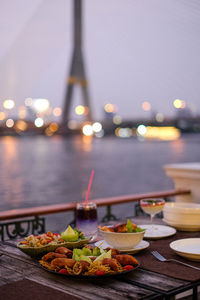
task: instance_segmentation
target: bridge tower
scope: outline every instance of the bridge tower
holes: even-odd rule
[[[62,123],[63,121],[63,126],[67,126],[69,119],[70,115],[70,111],[72,104],[73,90],[76,84],[81,87],[83,99],[83,104],[87,109],[87,113],[85,116],[85,120],[91,122],[92,120],[91,110],[88,89],[88,85],[85,71],[84,64],[82,49],[82,0],[72,0],[73,4],[73,50],[70,70],[67,83],[67,88],[65,97],[64,102],[63,116]]]

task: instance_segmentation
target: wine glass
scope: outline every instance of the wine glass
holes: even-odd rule
[[[140,206],[145,213],[150,214],[151,222],[152,228],[153,226],[153,220],[154,216],[163,210],[165,204],[165,200],[163,199],[155,199],[147,198],[149,199],[144,199],[140,200]]]

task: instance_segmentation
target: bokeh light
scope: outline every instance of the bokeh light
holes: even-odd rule
[[[115,106],[112,104],[108,103],[104,106],[104,110],[108,113],[113,113],[115,110]]]
[[[92,125],[88,124],[87,124],[83,126],[82,131],[85,136],[92,136],[93,134],[93,130]]]
[[[55,132],[59,129],[59,127],[57,123],[56,122],[52,122],[49,126],[49,130],[54,133]]]
[[[25,118],[27,114],[26,107],[24,106],[20,106],[18,111],[18,115],[20,119],[24,119]]]
[[[15,102],[13,100],[9,99],[7,101],[6,99],[3,103],[4,108],[7,109],[13,109],[15,105]]]
[[[142,103],[142,107],[144,111],[150,111],[151,109],[151,104],[148,102],[146,101]]]
[[[97,133],[101,131],[102,129],[102,124],[98,122],[94,122],[96,123],[93,123],[92,128],[95,133]]]
[[[164,115],[161,113],[157,113],[156,116],[156,121],[159,122],[163,122],[164,120]]]
[[[137,129],[137,134],[142,135],[140,136],[144,136],[146,132],[146,126],[142,124],[138,126]]]
[[[26,122],[22,120],[18,120],[20,121],[17,121],[15,125],[16,129],[21,131],[25,131],[27,128],[28,127]]]
[[[0,112],[0,121],[4,120],[6,118],[6,114],[4,112]]]
[[[113,117],[113,123],[117,125],[121,124],[122,122],[122,117],[119,115],[117,115]]]
[[[173,104],[175,108],[179,109],[180,107],[181,109],[182,104],[182,100],[178,99],[174,100]]]
[[[14,120],[12,119],[7,119],[6,124],[6,125],[8,128],[12,128],[14,125]]]
[[[42,127],[44,124],[44,120],[41,118],[36,118],[34,122],[35,126],[38,127]]]
[[[33,102],[33,106],[36,111],[37,112],[42,113],[46,112],[49,108],[49,101],[46,99],[34,99]]]
[[[57,117],[61,116],[62,112],[62,109],[59,107],[57,107],[53,109],[53,115]]]
[[[33,103],[33,99],[29,97],[30,98],[26,98],[25,101],[25,105],[29,107],[30,105],[31,107]]]
[[[75,107],[75,113],[78,115],[83,115],[85,111],[85,107],[81,105],[79,105]]]

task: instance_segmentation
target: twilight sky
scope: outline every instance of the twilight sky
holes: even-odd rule
[[[83,0],[83,24],[83,47],[87,74],[89,82],[89,89],[93,110],[96,118],[102,118],[103,106],[107,103],[114,103],[119,107],[119,112],[124,118],[143,117],[148,113],[142,111],[141,103],[148,100],[155,111],[170,115],[174,113],[173,102],[176,98],[185,100],[192,110],[200,113],[200,2],[196,0]],[[0,37],[1,41],[0,54],[0,111],[2,107],[3,100],[10,98],[16,101],[17,107],[23,105],[26,97],[49,99],[53,107],[63,105],[67,77],[70,63],[72,47],[72,0],[0,0]],[[74,96],[74,104],[82,104],[81,92],[77,86]]]

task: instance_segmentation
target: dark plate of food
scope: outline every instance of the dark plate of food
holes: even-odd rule
[[[76,278],[99,278],[118,275],[122,275],[130,272],[135,270],[139,267],[139,263],[133,256],[124,254],[118,254],[118,251],[114,249],[110,249],[104,250],[100,248],[96,247],[90,247],[86,246],[82,249],[74,249],[72,250],[62,247],[57,248],[55,252],[51,252],[43,256],[39,262],[41,267],[49,272],[59,275]]]

